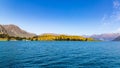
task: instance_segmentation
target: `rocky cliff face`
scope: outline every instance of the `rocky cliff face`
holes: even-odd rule
[[[24,30],[23,30],[17,26],[15,25],[11,25],[13,24],[9,25],[0,25],[0,31],[5,34],[6,32],[9,36],[22,37],[31,37],[35,36],[35,34],[27,32]]]

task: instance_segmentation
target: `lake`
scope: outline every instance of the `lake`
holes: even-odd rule
[[[7,42],[0,42],[0,68],[120,68],[120,42],[88,42],[70,41],[34,41],[11,41]]]

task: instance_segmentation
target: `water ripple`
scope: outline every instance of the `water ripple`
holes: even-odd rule
[[[119,68],[120,66],[120,42],[115,43],[113,42],[96,42],[98,43],[92,42],[63,42],[59,41],[55,42],[56,41],[48,42],[28,42],[23,42],[17,41],[19,42],[1,42],[0,45],[0,68]]]

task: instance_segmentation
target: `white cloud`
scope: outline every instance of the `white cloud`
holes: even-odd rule
[[[118,0],[116,0],[114,1],[113,2],[114,7],[113,5],[114,8],[119,8],[120,6],[120,2]]]
[[[114,29],[116,29],[115,32],[120,32],[119,23],[120,25],[120,0],[113,0],[113,9],[111,13],[107,14],[107,13],[103,15],[103,17],[101,19],[101,24],[102,22],[101,29],[104,30],[110,30],[114,32]],[[111,8],[112,8],[112,7],[111,6]],[[111,27],[111,28],[110,29],[110,27]]]
[[[113,3],[114,10],[111,16],[114,22],[116,22],[120,21],[120,1],[116,0],[114,0]]]
[[[104,15],[102,18],[102,22],[104,26],[105,23],[112,24],[119,22],[120,22],[120,2],[118,0],[114,0],[113,3],[113,8],[114,6],[113,11],[110,15]],[[107,25],[108,24],[106,24],[106,25]]]

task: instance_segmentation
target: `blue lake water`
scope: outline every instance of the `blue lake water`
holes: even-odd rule
[[[53,42],[48,41],[44,42],[46,41],[35,42],[37,41],[29,42],[31,41],[26,42],[18,41],[14,42],[10,41],[12,42],[0,42],[0,68],[120,68],[120,42],[88,42],[70,41],[51,41]]]

